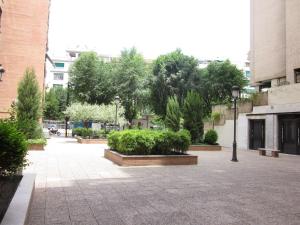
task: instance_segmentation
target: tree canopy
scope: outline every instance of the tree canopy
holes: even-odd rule
[[[88,121],[93,120],[105,123],[113,123],[115,122],[115,118],[116,106],[114,105],[93,105],[85,103],[84,104],[78,103],[74,103],[68,107],[67,108],[65,112],[65,115],[69,116],[71,120],[76,121]],[[118,110],[118,120],[120,124],[124,123],[124,119],[123,115],[125,110],[121,107],[119,107]]]
[[[73,92],[75,99],[82,103],[86,102],[90,104],[109,104],[113,99],[116,93],[115,86],[111,75],[112,69],[111,64],[105,62],[97,56],[96,52],[86,52],[81,54],[79,58],[73,64],[70,69],[70,78],[72,85]]]
[[[212,104],[221,104],[226,103],[231,101],[232,95],[232,86],[238,86],[242,89],[247,85],[248,81],[243,74],[242,70],[240,70],[228,60],[227,60],[223,62],[216,61],[209,64],[208,67],[203,70],[203,74],[199,89],[205,103],[205,109],[210,111],[203,112],[207,115],[211,110]]]
[[[134,47],[130,49],[126,49],[122,51],[120,59],[115,63],[115,69],[114,73],[115,85],[117,88],[117,93],[121,99],[121,103],[125,110],[124,115],[127,120],[131,123],[133,119],[135,119],[139,110],[144,107],[145,101],[148,92],[147,81],[149,74],[147,65],[142,55],[138,53]]]
[[[197,86],[200,79],[199,75],[198,62],[195,58],[188,56],[184,55],[181,50],[177,50],[166,55],[159,56],[155,61],[153,67],[153,73],[154,77],[151,83],[151,100],[154,112],[158,115],[165,117],[166,113],[166,109],[168,98],[173,95],[177,97],[179,104],[182,105],[185,97],[188,91],[195,88]]]
[[[69,95],[69,102],[67,102],[68,89],[67,88],[59,87],[54,87],[47,91],[46,90],[45,97],[44,109],[43,113],[44,119],[56,120],[63,119],[65,115],[63,113],[66,109],[68,104],[72,101],[72,96],[70,92]]]

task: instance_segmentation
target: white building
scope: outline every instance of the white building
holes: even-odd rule
[[[69,71],[70,67],[74,62],[80,55],[83,52],[92,51],[94,50],[89,49],[85,47],[86,48],[75,47],[77,48],[71,49],[67,49],[66,51],[66,55],[62,57],[53,57],[51,58],[51,62],[48,62],[46,66],[46,76],[45,80],[46,90],[48,90],[53,87],[61,87],[66,88],[68,84],[69,80]],[[107,55],[99,54],[98,56],[105,62],[109,62],[119,57],[115,57]]]

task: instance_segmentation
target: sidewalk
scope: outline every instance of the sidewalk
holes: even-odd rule
[[[87,145],[77,144],[75,139],[52,138],[48,144],[45,152],[30,152],[29,158],[33,163],[26,171],[37,173],[35,192],[29,219],[29,225],[66,225],[73,224],[92,225],[96,224],[111,225],[134,225],[147,224],[170,225],[201,224],[205,225],[218,224],[230,225],[266,224],[294,225],[299,224],[300,218],[300,156],[280,155],[279,159],[259,156],[257,152],[247,151],[238,151],[239,163],[230,162],[231,152],[227,150],[220,152],[199,152],[199,166],[178,166],[123,168],[117,166],[103,158],[104,145]]]

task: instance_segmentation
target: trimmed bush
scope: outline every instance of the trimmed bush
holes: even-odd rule
[[[12,175],[16,173],[27,165],[26,157],[27,153],[27,143],[24,134],[19,131],[14,123],[8,122],[0,121],[0,176]]]
[[[216,131],[211,129],[212,130],[208,130],[205,135],[204,142],[208,144],[214,145],[216,144],[218,139],[218,135]]]
[[[72,135],[75,136],[79,136],[86,139],[86,138],[90,139],[101,138],[106,138],[106,137],[109,132],[110,131],[100,130],[94,130],[90,128],[74,128],[72,131]]]
[[[188,131],[184,130],[177,132],[167,131],[141,130],[127,130],[123,131],[115,131],[111,132],[108,136],[108,144],[110,148],[120,153],[130,155],[135,155],[164,154],[172,154],[185,153],[187,150],[191,142],[191,138]]]
[[[32,145],[34,144],[38,144],[45,145],[47,144],[47,140],[43,138],[39,139],[29,139],[28,138],[27,143]]]

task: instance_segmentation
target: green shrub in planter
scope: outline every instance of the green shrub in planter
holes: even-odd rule
[[[111,149],[116,150],[118,149],[119,139],[120,135],[121,136],[119,131],[113,131],[109,133],[108,138],[108,145]]]
[[[72,130],[72,135],[75,136],[76,135],[77,136],[81,136],[81,132],[83,128],[75,128],[73,129]]]
[[[191,135],[189,131],[187,130],[180,130],[180,131],[176,133],[175,143],[174,148],[178,151],[182,152],[182,153],[187,151],[191,143]]]
[[[111,132],[108,136],[108,144],[110,148],[118,152],[125,154],[135,154],[139,155],[158,154],[174,154],[174,152],[178,152],[183,153],[187,150],[191,142],[191,138],[189,132],[184,130],[179,132],[167,131],[141,130],[126,130],[124,131],[117,131]]]
[[[75,135],[79,136],[83,138],[90,138],[94,137],[94,131],[90,128],[76,128],[72,130],[73,134],[74,135]]]
[[[211,129],[212,130],[208,130],[205,135],[204,142],[208,144],[214,145],[216,144],[218,139],[218,135],[216,131]]]
[[[0,121],[0,176],[12,175],[16,173],[27,165],[26,157],[27,151],[27,144],[25,136],[17,129],[15,123]]]
[[[47,144],[47,140],[42,138],[40,139],[29,139],[28,138],[27,143],[32,145],[34,144],[45,145]]]

